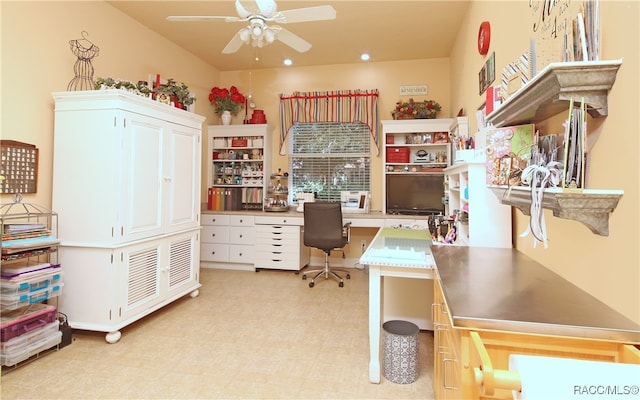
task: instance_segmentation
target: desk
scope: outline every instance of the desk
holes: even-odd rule
[[[368,266],[369,270],[369,330],[370,352],[369,377],[371,383],[380,383],[380,330],[384,304],[382,297],[383,277],[396,277],[418,279],[435,279],[435,263],[430,250],[431,241],[428,231],[424,230],[381,228],[378,232],[365,252],[360,259],[360,264]],[[396,243],[390,244],[391,240]]]

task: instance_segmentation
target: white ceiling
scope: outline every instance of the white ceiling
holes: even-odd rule
[[[360,62],[359,55],[363,52],[370,53],[372,62],[449,57],[459,27],[471,1],[437,1],[433,0],[395,1],[348,0],[342,1],[299,1],[277,0],[278,10],[282,11],[292,9],[324,5],[332,5],[338,14],[335,20],[298,23],[283,26],[312,44],[312,48],[305,53],[300,53],[277,41],[260,49],[245,45],[234,55],[221,54],[228,41],[247,23],[220,20],[191,22],[169,22],[165,18],[170,15],[208,15],[237,16],[233,0],[201,1],[133,1],[119,0],[107,2],[142,24],[197,56],[221,71],[282,67],[283,58],[291,58],[295,66],[311,66]],[[243,0],[243,4],[251,4],[250,0]],[[260,61],[254,61],[257,55]]]

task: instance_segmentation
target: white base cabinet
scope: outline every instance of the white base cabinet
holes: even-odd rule
[[[199,293],[199,228],[189,231],[115,248],[77,247],[61,247],[59,257],[64,260],[65,280],[65,290],[59,302],[60,310],[68,316],[70,325],[76,329],[106,332],[106,340],[110,343],[116,343],[121,336],[120,329],[187,294],[196,297]]]
[[[253,270],[254,257],[254,215],[231,215],[211,213],[203,214],[202,223],[201,259],[204,267],[215,268],[245,270]]]
[[[255,267],[258,269],[274,269],[298,271],[309,263],[310,251],[303,243],[303,238],[300,226],[272,225],[256,225],[256,254]]]
[[[60,311],[67,315],[71,328],[106,331],[108,342],[116,342],[120,335],[118,330],[181,296],[190,293],[197,294],[199,269],[201,147],[202,125],[204,117],[120,90],[55,92],[55,122],[52,203],[64,223],[59,225],[59,260],[65,271],[66,286],[60,300]]]

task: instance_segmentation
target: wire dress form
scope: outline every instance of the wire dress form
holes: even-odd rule
[[[77,56],[77,60],[74,66],[74,72],[75,76],[69,83],[67,87],[67,91],[94,90],[94,84],[93,77],[94,69],[92,65],[92,59],[96,57],[99,53],[99,48],[87,39],[88,34],[86,31],[82,31],[82,38],[69,41],[70,48],[73,54]]]

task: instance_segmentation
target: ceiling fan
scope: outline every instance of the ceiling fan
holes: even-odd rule
[[[310,43],[286,29],[276,25],[267,25],[268,21],[283,24],[336,19],[335,9],[328,5],[278,11],[274,0],[255,0],[257,9],[250,11],[241,4],[240,0],[235,0],[235,6],[238,16],[167,16],[167,21],[205,21],[222,19],[228,22],[248,22],[247,26],[239,30],[222,51],[225,55],[237,52],[243,44],[249,44],[255,47],[262,47],[267,44],[273,43],[274,40],[278,40],[299,52],[306,52],[312,47]]]

